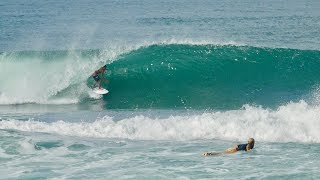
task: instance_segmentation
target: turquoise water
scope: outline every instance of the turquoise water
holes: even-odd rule
[[[132,109],[137,108],[154,109],[159,108],[172,109],[239,109],[245,104],[256,104],[271,107],[275,107],[291,101],[298,101],[303,98],[309,101],[313,99],[319,83],[320,69],[320,50],[306,50],[275,48],[263,48],[248,46],[220,45],[154,44],[128,51],[107,62],[108,68],[105,78],[111,82],[110,88],[104,84],[112,92],[98,100],[104,103],[103,109]],[[81,106],[90,105],[97,103],[93,99],[90,87],[94,84],[94,80],[90,77],[92,65],[96,64],[97,60],[104,60],[104,50],[76,50],[74,51],[25,51],[5,53],[0,55],[2,68],[1,66],[2,95],[1,104],[18,104],[29,103],[52,104],[73,104],[77,103]],[[11,68],[18,68],[23,75],[23,79],[17,74],[7,78],[5,74],[11,74]],[[29,86],[33,81],[37,81],[37,85]],[[11,90],[23,88],[23,92]],[[75,61],[79,66],[75,67]]]
[[[258,179],[316,179],[320,177],[319,165],[320,119],[319,93],[320,77],[320,4],[317,0],[299,1],[264,1],[244,0],[212,1],[206,0],[194,1],[101,1],[57,1],[15,0],[10,2],[0,1],[0,149],[0,179],[92,179]],[[202,157],[201,153],[209,151],[222,151],[236,144],[243,143],[250,137],[256,138],[255,150],[214,157]],[[94,82],[90,76],[95,69],[107,64],[106,78],[111,82],[103,85],[111,92],[103,96],[93,93],[91,87]]]
[[[1,141],[1,147],[6,155],[1,158],[1,161],[6,163],[2,172],[2,178],[18,178],[26,179],[49,178],[64,178],[68,179],[87,178],[95,178],[102,179],[105,177],[113,179],[123,178],[124,179],[171,179],[175,178],[182,179],[216,178],[219,179],[252,178],[275,179],[273,178],[290,179],[319,178],[318,168],[320,164],[318,150],[320,145],[315,145],[296,143],[271,143],[263,142],[259,143],[260,148],[247,153],[243,152],[226,156],[208,157],[202,157],[198,154],[211,148],[214,143],[216,150],[223,150],[223,148],[237,142],[216,140],[172,141],[139,141],[111,139],[107,140],[103,139],[74,138],[61,136],[38,133],[28,133],[9,131],[2,131],[1,136],[6,138],[10,137],[11,142]],[[309,151],[305,154],[301,151]],[[300,150],[295,147],[301,146]]]

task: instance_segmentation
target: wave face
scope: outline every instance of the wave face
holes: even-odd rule
[[[110,88],[111,94],[105,97],[111,107],[120,107],[131,108],[140,107],[147,108],[151,107],[172,108],[238,108],[245,104],[252,103],[261,105],[272,106],[278,105],[285,102],[302,98],[310,93],[314,87],[318,85],[320,78],[320,51],[316,51],[285,49],[260,48],[247,46],[236,46],[226,45],[222,46],[210,45],[153,45],[133,51],[124,55],[108,66],[112,73],[109,77],[111,81]]]
[[[286,102],[309,98],[318,87],[320,78],[320,51],[308,50],[265,48],[246,46],[220,45],[174,44],[154,44],[119,53],[97,50],[75,51],[26,52],[6,53],[0,54],[0,104],[33,103],[73,103],[88,104],[97,102],[93,98],[88,87],[92,85],[93,81],[90,75],[95,69],[104,64],[108,64],[108,71],[105,77],[111,81],[108,87],[110,93],[101,99],[105,102],[105,108],[127,109],[138,108],[156,108],[233,109],[239,108],[245,104],[256,104],[274,107]]]

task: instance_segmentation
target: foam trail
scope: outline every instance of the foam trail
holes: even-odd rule
[[[0,121],[0,129],[12,129],[24,131],[52,133],[71,136],[106,138],[120,138],[150,140],[180,140],[203,139],[214,139],[243,140],[249,137],[255,137],[258,141],[285,142],[311,142],[320,143],[320,132],[319,134],[320,123],[319,119],[320,115],[320,106],[312,107],[302,100],[298,103],[290,103],[275,110],[266,109],[245,105],[243,110],[237,110],[221,112],[206,112],[198,115],[182,116],[173,116],[162,119],[153,119],[142,115],[129,118],[118,121],[114,121],[112,117],[106,116],[91,123],[82,122],[80,123],[74,123],[59,121],[51,123],[29,120],[30,121],[7,120]]]

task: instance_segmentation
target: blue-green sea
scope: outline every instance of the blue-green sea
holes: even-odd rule
[[[320,179],[320,173],[320,1],[316,0],[196,0],[66,0],[0,0],[0,179]],[[238,152],[233,154],[207,157],[201,156],[205,152],[212,151],[219,152],[238,144],[246,142],[251,137],[255,138],[255,148],[248,152]],[[105,95],[98,95],[91,90],[95,83],[91,75],[103,65],[108,65],[104,77],[108,82],[101,85],[110,91]]]

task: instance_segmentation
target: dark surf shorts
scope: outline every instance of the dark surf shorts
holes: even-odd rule
[[[98,74],[97,74],[93,76],[93,78],[97,83],[100,79],[100,78]]]
[[[246,151],[246,148],[247,144],[239,144],[238,147],[238,149],[236,150],[241,151]]]

